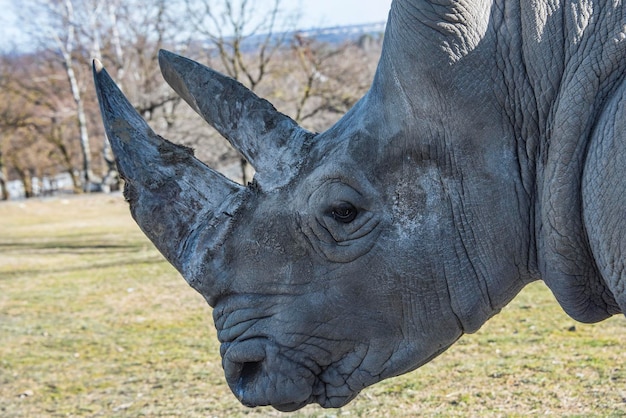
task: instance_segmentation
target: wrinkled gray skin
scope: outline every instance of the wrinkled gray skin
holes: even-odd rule
[[[371,90],[349,113],[325,133],[311,134],[235,82],[196,63],[165,51],[160,54],[163,76],[180,95],[252,162],[258,172],[254,182],[243,188],[193,158],[191,151],[155,136],[96,63],[95,78],[107,131],[117,158],[134,218],[163,254],[213,307],[226,378],[234,394],[246,405],[272,405],[281,410],[294,410],[314,401],[327,408],[345,405],[363,388],[385,378],[413,370],[444,351],[464,333],[474,332],[532,280],[544,279],[567,314],[582,322],[596,322],[626,310],[624,267],[626,248],[626,8],[620,1],[440,1],[396,0],[392,5],[381,59]]]

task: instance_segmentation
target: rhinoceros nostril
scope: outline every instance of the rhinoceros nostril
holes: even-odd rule
[[[247,404],[252,393],[262,390],[258,385],[258,381],[263,373],[263,363],[265,360],[265,344],[259,340],[251,340],[240,343],[232,343],[225,351],[223,362],[224,369],[227,381],[232,390],[243,404]]]
[[[240,375],[240,380],[244,381],[248,381],[253,379],[261,368],[261,362],[245,362],[242,367]]]
[[[263,364],[259,361],[255,362],[246,362],[242,365],[238,382],[238,388],[244,389],[250,385],[254,385],[254,381],[261,370]]]
[[[259,381],[262,375],[262,361],[251,361],[239,364],[236,368],[239,372],[235,375],[231,375],[231,388],[240,401],[246,406],[253,407],[268,404],[265,402],[259,403],[260,400],[257,396],[262,389]],[[257,395],[252,394],[257,393]]]

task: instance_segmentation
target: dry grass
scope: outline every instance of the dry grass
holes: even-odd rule
[[[0,203],[0,415],[5,417],[86,416],[282,416],[271,408],[248,409],[238,404],[225,385],[209,307],[158,254],[134,224],[120,196],[97,196]],[[541,283],[528,287],[511,305],[474,335],[466,336],[444,355],[417,371],[368,388],[352,404],[334,411],[311,406],[289,416],[517,416],[536,415],[577,416],[626,416],[626,321],[622,315],[592,326],[577,324],[565,315]]]

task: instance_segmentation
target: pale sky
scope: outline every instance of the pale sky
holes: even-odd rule
[[[300,11],[299,28],[304,29],[368,23],[386,22],[392,0],[283,0],[282,5],[288,9]],[[24,38],[20,31],[20,26],[17,20],[15,11],[24,4],[24,0],[0,0],[0,49],[4,49],[13,44],[20,43]]]
[[[19,0],[0,0],[0,23],[0,49],[4,49],[16,39],[20,37],[19,25],[15,14],[15,10],[19,4]]]
[[[296,0],[286,0],[286,3],[294,4],[295,8],[299,4],[302,11],[302,16],[300,20],[303,29],[311,27],[332,27],[332,26],[383,22],[387,20],[388,13],[390,8],[391,0],[311,0],[300,2]]]

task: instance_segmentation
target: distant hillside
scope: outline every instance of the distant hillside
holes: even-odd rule
[[[368,35],[377,38],[381,38],[385,32],[386,22],[375,23],[321,28],[315,28],[278,33],[273,36],[278,40],[283,38],[287,42],[293,39],[296,35],[301,38],[308,38],[320,42],[331,44],[339,44],[347,42],[357,42],[364,36]],[[245,50],[256,50],[266,39],[266,35],[256,35],[245,39],[242,45]]]
[[[357,41],[364,35],[369,35],[377,37],[382,36],[385,30],[386,24],[385,22],[381,22],[375,23],[346,26],[340,26],[324,28],[318,28],[296,31],[292,34],[297,34],[302,37],[307,37],[316,39],[317,41],[331,43],[342,43],[348,41]]]

